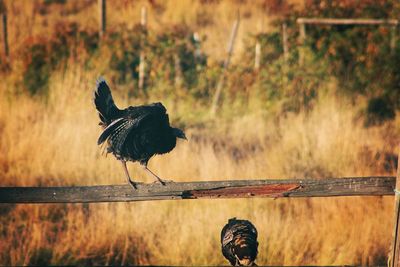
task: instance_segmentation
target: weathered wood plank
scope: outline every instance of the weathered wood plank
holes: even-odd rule
[[[3,31],[3,37],[4,51],[6,58],[7,61],[9,61],[9,51],[8,36],[7,19],[7,14],[5,10],[3,14],[1,14],[2,19]]]
[[[287,24],[285,21],[282,25],[282,40],[283,50],[284,60],[287,62],[289,58],[288,38],[287,29]]]
[[[398,162],[397,173],[397,177],[395,183],[395,203],[394,218],[393,237],[391,247],[391,251],[389,259],[390,259],[390,263],[389,266],[392,267],[399,267],[400,265],[400,226],[399,228],[400,222],[400,168],[400,151],[399,153]]]
[[[0,187],[0,203],[73,203],[96,202],[118,202],[185,199],[219,198],[234,198],[267,197],[273,198],[284,197],[321,197],[344,196],[371,196],[394,195],[395,177],[354,177],[352,178],[307,179],[271,180],[238,180],[195,182],[186,182],[168,183],[164,186],[157,184],[138,184],[138,189],[134,190],[128,185],[79,186],[67,187]]]
[[[98,0],[99,16],[99,36],[101,37],[105,34],[106,28],[106,0]]]
[[[146,93],[144,90],[145,73],[146,69],[146,59],[144,51],[145,42],[144,38],[145,40],[146,37],[144,33],[147,27],[147,11],[146,7],[143,6],[141,10],[141,22],[140,22],[143,31],[141,35],[140,45],[141,47],[139,59],[139,72],[138,87],[140,91]]]
[[[305,53],[305,49],[306,33],[306,25],[305,23],[301,23],[300,25],[299,23],[299,41],[300,45],[299,56],[299,64],[302,66],[304,63]]]
[[[227,55],[224,61],[222,73],[217,84],[216,90],[213,98],[212,105],[210,111],[211,116],[215,116],[219,103],[223,88],[225,76],[231,61],[231,58],[233,54],[233,51],[237,35],[240,22],[240,14],[238,10],[237,17],[237,18],[233,24],[227,50]]]
[[[394,19],[347,19],[327,18],[299,18],[295,21],[299,24],[321,24],[334,25],[332,24],[341,25],[352,25],[350,24],[357,25],[380,25],[384,24],[389,25],[397,25],[399,24],[398,20]]]

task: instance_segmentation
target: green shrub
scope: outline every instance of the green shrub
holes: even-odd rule
[[[393,108],[399,109],[400,72],[399,57],[399,43],[396,42],[394,49],[390,48],[391,32],[391,26],[384,25],[380,26],[360,26],[352,25],[316,26],[307,26],[307,45],[315,54],[319,60],[325,60],[329,65],[329,73],[337,77],[340,89],[347,94],[362,94],[371,99],[366,110],[367,115],[384,119],[394,118]],[[295,16],[310,17],[335,18],[373,18],[382,19],[399,18],[400,6],[399,1],[347,1],[343,0],[335,1],[307,1],[306,8]],[[377,106],[382,106],[379,112]]]
[[[34,94],[41,92],[46,92],[47,88],[47,84],[52,71],[60,67],[65,60],[69,58],[83,63],[88,58],[97,50],[97,44],[98,40],[95,33],[93,32],[79,30],[77,24],[73,23],[65,24],[60,23],[55,26],[55,33],[53,36],[39,37],[31,37],[26,40],[19,52],[20,53],[23,67],[22,72],[22,79],[24,87],[29,93]]]

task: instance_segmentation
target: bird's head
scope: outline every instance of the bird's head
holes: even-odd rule
[[[172,128],[172,129],[174,136],[177,136],[175,137],[183,139],[187,140],[187,139],[184,132],[181,130],[177,128]]]
[[[255,257],[252,254],[251,256],[252,252],[249,248],[242,248],[242,253],[235,254],[236,259],[237,261],[237,265],[242,266],[254,266]]]
[[[254,261],[248,258],[243,258],[242,260],[238,260],[239,264],[238,262],[239,266],[253,266],[255,265]]]
[[[240,265],[243,266],[252,266],[254,265],[254,261],[249,258],[244,258],[241,260],[239,260]]]
[[[239,266],[253,266],[258,252],[258,242],[251,237],[246,235],[244,235],[234,240],[233,243],[234,243],[233,250],[235,257]]]

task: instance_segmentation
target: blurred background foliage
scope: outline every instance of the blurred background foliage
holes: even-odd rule
[[[149,1],[107,0],[107,32],[99,39],[97,0],[4,0],[0,10],[8,9],[10,60],[0,50],[0,174],[2,186],[53,186],[114,184],[123,182],[121,169],[114,157],[104,157],[95,142],[99,133],[98,118],[91,101],[96,78],[102,74],[109,83],[118,107],[160,101],[168,108],[172,125],[184,128],[190,142],[178,144],[173,152],[151,160],[160,176],[177,181],[195,181],[213,179],[242,179],[268,177],[324,178],[350,176],[395,175],[399,140],[400,78],[400,33],[392,51],[390,47],[391,28],[386,26],[306,26],[307,37],[304,49],[304,64],[299,65],[299,28],[296,22],[297,17],[374,18],[400,18],[400,2],[396,0],[319,1],[299,0],[221,0]],[[0,265],[112,265],[141,264],[178,265],[226,265],[220,253],[219,232],[229,217],[247,217],[258,227],[260,235],[259,265],[386,265],[392,227],[393,198],[389,196],[376,198],[280,199],[271,201],[266,199],[122,203],[79,205],[0,205]],[[231,63],[226,72],[223,68],[230,31],[239,9],[240,24]],[[213,96],[223,74],[223,94],[216,117],[209,116]],[[145,55],[145,77],[143,90],[138,87],[140,53]],[[282,23],[287,25],[289,55],[283,56]],[[139,24],[142,5],[148,9],[148,28]],[[129,164],[139,181],[147,181],[137,164]],[[260,44],[260,67],[255,69],[255,45]]]
[[[400,106],[400,42],[396,41],[394,51],[390,48],[391,27],[387,26],[356,26],[350,25],[328,26],[306,26],[307,59],[304,65],[298,65],[298,26],[295,21],[298,17],[373,18],[398,18],[400,4],[395,1],[305,1],[306,9],[292,3],[283,3],[277,0],[268,3],[268,12],[280,10],[279,15],[272,20],[270,29],[245,36],[243,48],[235,53],[235,59],[226,76],[224,86],[224,104],[241,103],[240,112],[247,109],[249,95],[258,95],[264,108],[278,105],[281,112],[296,111],[310,108],[324,84],[333,79],[337,82],[338,93],[353,98],[362,95],[369,99],[364,111],[367,125],[393,119]],[[95,27],[86,27],[76,22],[63,19],[50,26],[53,30],[24,37],[22,42],[15,44],[10,65],[3,59],[2,74],[13,72],[19,88],[33,95],[45,95],[48,89],[48,81],[53,72],[61,70],[72,61],[87,70],[98,70],[114,83],[128,91],[130,96],[145,97],[158,90],[157,94],[189,96],[204,104],[209,103],[222,72],[224,52],[221,59],[210,57],[202,46],[209,36],[204,35],[199,39],[195,26],[184,23],[166,25],[161,31],[135,24],[128,26],[124,22],[108,28],[104,38],[100,41]],[[57,9],[64,18],[80,12],[92,5],[96,5],[96,1],[70,1],[44,0],[36,1],[35,10],[39,16],[45,17]],[[140,51],[145,53],[146,64],[144,90],[138,91]],[[281,26],[283,22],[288,25],[289,58],[285,62],[283,55]],[[261,67],[254,71],[254,46],[257,41],[261,46]],[[204,10],[196,15],[196,23],[202,25],[211,23]],[[150,1],[151,12],[162,13],[164,5],[160,2]],[[267,4],[261,1],[256,4],[262,6]],[[210,6],[215,1],[206,1]],[[245,11],[241,17],[249,16]],[[177,84],[177,75],[180,80]]]

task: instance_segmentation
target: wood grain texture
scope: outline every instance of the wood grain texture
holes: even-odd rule
[[[207,199],[266,197],[272,198],[285,197],[322,197],[345,196],[373,196],[394,195],[396,177],[352,177],[348,178],[311,179],[259,180],[231,180],[221,181],[187,182],[168,183],[164,186],[159,184],[147,184],[139,183],[136,191],[128,185],[77,186],[67,187],[0,187],[0,203],[76,203],[99,202],[120,202],[162,200],[193,199]]]
[[[330,25],[334,24],[339,25],[351,25],[349,24],[356,25],[379,25],[383,24],[390,25],[398,25],[398,20],[394,19],[348,19],[326,18],[299,18],[295,21],[299,24],[325,24]]]
[[[400,164],[400,151],[399,153],[398,162],[397,173],[397,177],[395,183],[396,194],[395,195],[395,205],[394,216],[393,237],[391,247],[391,251],[389,259],[390,264],[388,265],[391,267],[399,267],[400,265],[400,229],[399,224],[400,226]]]

